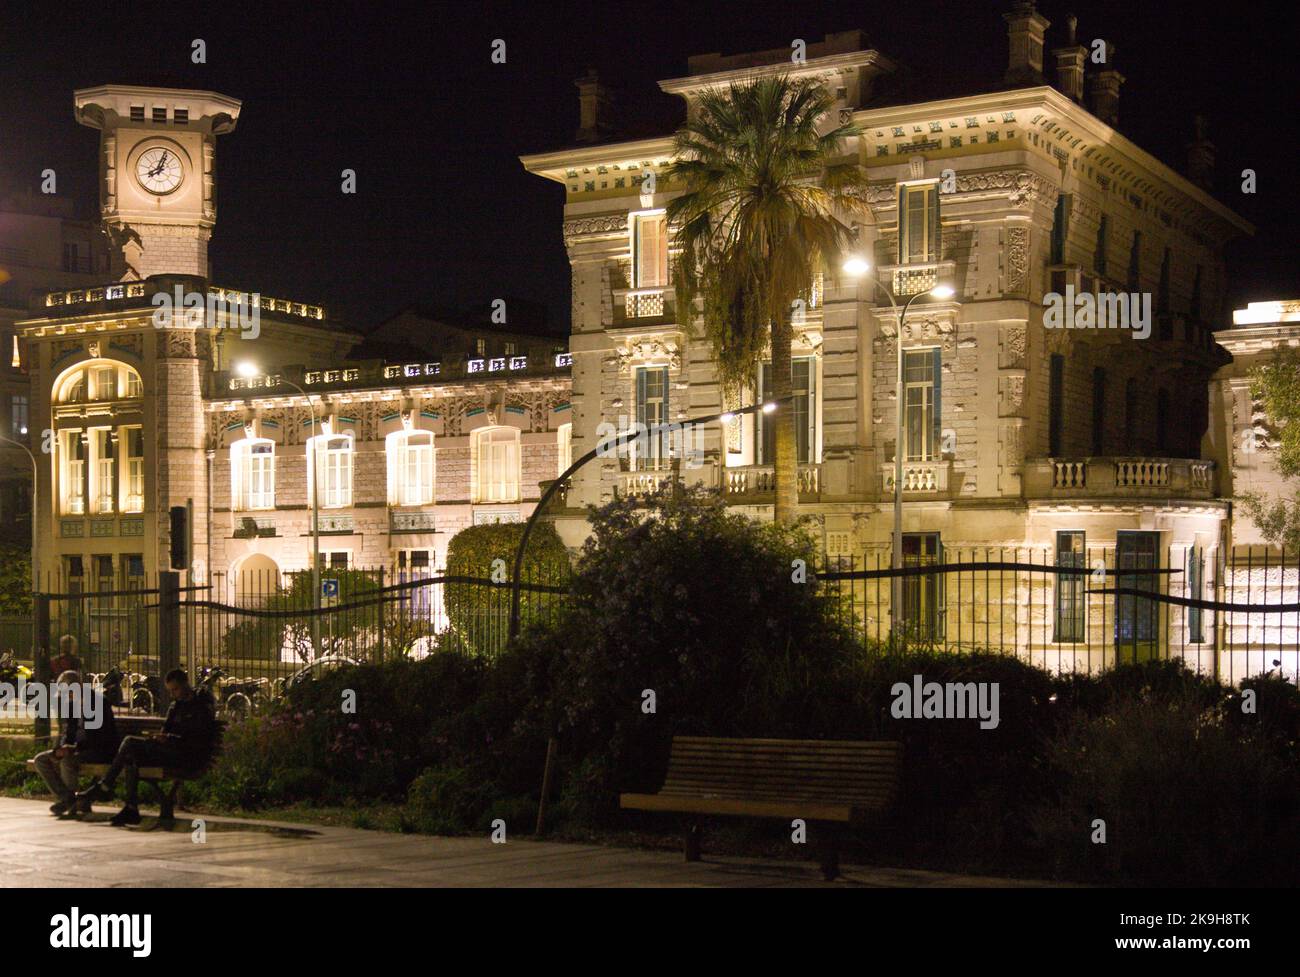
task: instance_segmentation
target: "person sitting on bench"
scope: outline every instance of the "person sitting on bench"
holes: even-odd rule
[[[77,715],[70,714],[60,718],[60,740],[54,748],[38,754],[34,759],[36,770],[58,799],[49,809],[55,816],[62,816],[74,809],[80,763],[108,763],[115,753],[116,737],[111,706],[99,691],[89,692],[98,702],[83,704]],[[56,679],[58,685],[68,687],[79,685],[81,681],[79,672],[65,669]],[[98,716],[100,721],[91,729],[83,715]]]
[[[183,770],[200,768],[210,757],[218,729],[212,697],[196,693],[183,669],[171,670],[165,677],[165,686],[173,699],[161,731],[147,736],[128,736],[124,738],[107,773],[76,796],[79,801],[110,800],[118,776],[125,770],[126,804],[110,821],[115,826],[140,824],[141,819],[138,809],[138,789],[139,767],[156,766]]]

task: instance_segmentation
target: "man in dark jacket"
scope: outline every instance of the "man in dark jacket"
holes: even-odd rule
[[[174,669],[165,676],[165,685],[173,700],[161,731],[147,736],[128,736],[124,738],[106,775],[75,796],[80,803],[111,799],[117,778],[125,769],[126,805],[110,822],[116,826],[139,824],[141,819],[138,809],[138,771],[141,766],[156,766],[185,769],[199,769],[210,759],[218,729],[212,697],[197,694],[183,669]]]
[[[109,762],[117,745],[111,706],[101,693],[85,687],[78,695],[94,697],[92,702],[69,696],[59,696],[65,702],[76,702],[80,708],[68,710],[69,715],[60,715],[60,737],[55,747],[37,755],[34,760],[37,771],[58,799],[50,808],[52,814],[58,816],[68,813],[74,806],[81,763]],[[58,675],[56,682],[65,691],[79,685],[81,680],[79,672],[67,670]]]

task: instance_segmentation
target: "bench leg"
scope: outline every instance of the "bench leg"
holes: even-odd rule
[[[686,862],[696,862],[700,860],[701,856],[700,846],[702,830],[701,824],[697,821],[687,823],[684,834],[684,857]]]
[[[827,825],[824,830],[824,837],[820,845],[820,867],[823,878],[827,881],[833,881],[840,876],[839,847],[839,833],[836,827]]]
[[[159,787],[160,805],[160,820],[170,821],[174,819],[174,812],[180,786],[180,781],[173,781],[170,787],[165,793]]]

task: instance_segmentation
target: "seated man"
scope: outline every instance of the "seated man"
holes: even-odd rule
[[[185,769],[200,769],[210,758],[218,730],[212,697],[196,694],[184,669],[174,669],[165,676],[165,685],[173,700],[161,731],[147,736],[128,736],[124,738],[107,774],[76,795],[78,801],[110,800],[117,778],[125,769],[127,797],[125,807],[110,821],[115,826],[139,824],[141,819],[138,809],[138,771],[141,766],[156,766]]]
[[[37,771],[58,799],[50,808],[52,814],[59,816],[67,813],[74,807],[80,766],[83,762],[95,763],[111,761],[116,747],[116,737],[111,706],[100,692],[93,691],[94,702],[79,702],[79,708],[60,718],[60,737],[56,746],[37,755],[34,759]],[[81,680],[78,672],[66,669],[58,677],[55,684],[66,687],[78,686]],[[99,717],[94,726],[83,717]]]

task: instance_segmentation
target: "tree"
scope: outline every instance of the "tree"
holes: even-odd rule
[[[1266,434],[1269,446],[1276,446],[1276,470],[1281,477],[1290,479],[1300,475],[1300,409],[1300,357],[1293,351],[1282,352],[1270,363],[1257,368],[1251,373],[1251,397],[1260,406],[1269,429]],[[1257,493],[1245,493],[1238,497],[1241,505],[1268,542],[1291,549],[1300,548],[1300,487],[1292,490],[1289,498],[1267,498]],[[1254,417],[1241,446],[1242,451],[1256,451],[1263,447],[1261,436]]]
[[[11,544],[0,544],[0,614],[9,615],[29,615],[32,611],[32,600],[31,596],[32,578],[31,556],[29,547]]]
[[[789,409],[794,308],[800,296],[807,301],[816,270],[836,261],[854,234],[835,214],[865,211],[865,180],[855,158],[840,157],[841,142],[861,131],[854,125],[827,125],[835,100],[823,86],[810,79],[766,76],[701,93],[675,137],[675,162],[667,169],[668,178],[685,182],[685,192],[667,205],[668,223],[676,228],[680,254],[674,272],[685,305],[701,297],[704,330],[713,347],[724,394],[732,398],[753,385],[767,346],[771,351],[773,398],[785,406],[775,413],[775,520],[785,522],[795,518],[797,509],[797,460],[793,411]]]

